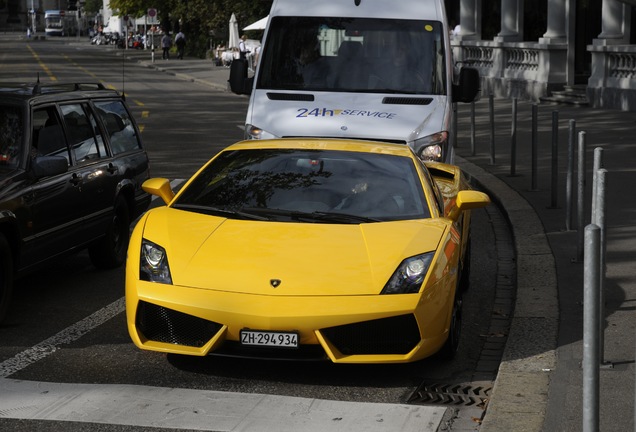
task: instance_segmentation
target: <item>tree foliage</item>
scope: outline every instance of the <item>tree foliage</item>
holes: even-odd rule
[[[158,12],[162,30],[170,32],[183,31],[187,36],[186,54],[204,57],[210,47],[222,42],[226,43],[229,36],[229,21],[233,12],[239,24],[239,28],[244,27],[267,15],[271,6],[272,0],[114,0],[110,0],[110,8],[119,15],[128,15],[132,17],[140,17],[146,14],[147,8],[156,8]],[[260,37],[260,32],[255,32],[247,36],[253,38]]]

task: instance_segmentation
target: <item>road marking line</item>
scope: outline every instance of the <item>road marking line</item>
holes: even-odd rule
[[[49,68],[42,62],[39,56],[32,47],[28,44],[27,43],[27,47],[40,66],[47,74],[52,81],[57,81],[57,79],[53,74]]]
[[[119,314],[125,310],[125,298],[122,297],[109,305],[97,311],[91,315],[59,332],[55,335],[37,344],[30,348],[15,355],[15,356],[0,363],[0,378],[5,378],[18,371],[54,353],[58,349],[60,345],[71,343],[98,326]]]

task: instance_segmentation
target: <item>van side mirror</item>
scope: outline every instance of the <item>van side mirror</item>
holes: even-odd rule
[[[250,95],[252,90],[253,78],[247,78],[248,72],[248,64],[246,59],[236,59],[231,62],[229,82],[230,88],[233,93],[241,95]]]
[[[468,67],[462,67],[459,74],[458,84],[453,86],[453,102],[460,102],[469,103],[477,100],[481,90],[481,84],[478,70],[476,68]]]

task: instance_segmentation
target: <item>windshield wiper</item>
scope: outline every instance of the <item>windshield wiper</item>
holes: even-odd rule
[[[238,211],[207,206],[191,204],[175,204],[172,208],[184,210],[187,210],[204,214],[220,216],[237,219],[260,220],[269,220],[269,218],[254,214],[248,211]]]
[[[328,212],[313,212],[309,214],[309,215],[317,220],[335,222],[356,223],[354,222],[379,222],[382,220],[380,219],[366,216],[349,214],[348,213]]]
[[[344,213],[330,212],[320,212],[316,211],[312,212],[306,212],[294,210],[289,210],[273,208],[247,208],[242,211],[252,212],[267,215],[288,217],[293,220],[298,221],[323,222],[336,223],[350,223],[380,222],[380,219],[369,217]]]

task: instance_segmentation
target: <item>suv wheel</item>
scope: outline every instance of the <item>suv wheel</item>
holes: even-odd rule
[[[108,226],[105,237],[91,244],[89,248],[89,255],[92,262],[96,267],[104,269],[119,267],[125,262],[130,234],[130,219],[128,206],[123,197],[119,196],[115,203],[113,214]]]
[[[2,322],[6,316],[11,297],[13,286],[13,267],[12,252],[4,235],[0,234],[0,312],[0,322]]]

